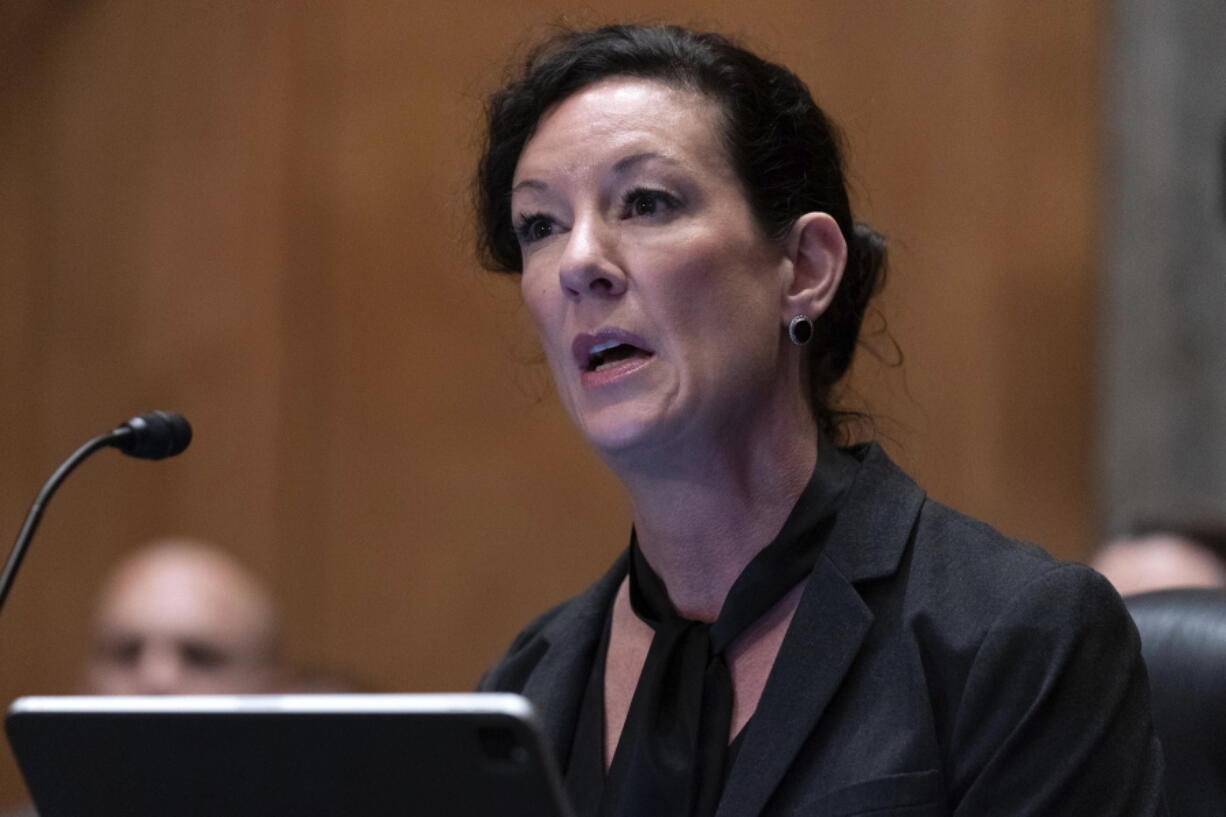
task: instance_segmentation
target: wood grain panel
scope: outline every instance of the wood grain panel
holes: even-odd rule
[[[345,669],[385,690],[466,689],[530,615],[580,589],[625,545],[626,513],[621,493],[571,429],[553,395],[513,283],[475,268],[467,203],[481,102],[522,42],[561,17],[578,24],[658,17],[656,2],[596,3],[578,14],[562,3],[210,2],[75,4],[15,4],[0,43],[26,43],[0,58],[0,528],[12,536],[38,484],[77,442],[140,410],[181,409],[197,427],[194,449],[172,463],[139,463],[106,451],[80,471],[57,497],[0,626],[0,697],[75,689],[91,596],[101,573],[120,553],[153,536],[183,532],[220,541],[268,577],[282,601],[295,658]],[[860,212],[894,239],[894,270],[881,309],[907,360],[899,369],[863,357],[854,385],[891,449],[937,496],[1068,557],[1082,553],[1090,535],[1096,236],[1099,4],[922,3],[702,2],[676,2],[671,19],[729,31],[801,73],[848,133]],[[0,805],[18,798],[19,782],[7,756],[0,760]]]

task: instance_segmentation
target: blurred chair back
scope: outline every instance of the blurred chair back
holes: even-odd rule
[[[1226,814],[1226,589],[1186,588],[1141,594],[1124,598],[1139,631],[1150,680],[1155,726],[1164,748],[1170,817],[1221,817]]]

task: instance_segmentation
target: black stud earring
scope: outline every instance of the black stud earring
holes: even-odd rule
[[[788,326],[788,336],[793,343],[799,346],[806,345],[812,339],[813,331],[813,321],[805,315],[797,314],[790,322]]]

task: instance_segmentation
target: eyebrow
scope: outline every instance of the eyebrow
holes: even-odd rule
[[[617,161],[612,167],[613,174],[623,175],[637,165],[649,160],[655,159],[668,164],[679,165],[678,161],[662,154],[652,151],[645,151],[625,157]],[[543,191],[548,189],[548,185],[541,181],[533,179],[525,179],[513,186],[511,193],[513,194],[523,189],[531,189]]]
[[[617,161],[613,166],[613,171],[618,174],[622,174],[626,172],[636,165],[651,159],[656,159],[666,163],[675,165],[680,163],[675,160],[667,156],[651,151],[647,151],[628,156]]]
[[[543,191],[548,189],[548,185],[543,182],[532,179],[527,179],[518,183],[512,188],[511,193],[513,194],[523,189],[534,189]]]

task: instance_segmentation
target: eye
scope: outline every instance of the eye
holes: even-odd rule
[[[636,188],[626,192],[623,197],[622,218],[649,217],[676,210],[680,205],[679,199],[662,190],[642,188]]]
[[[100,658],[105,662],[114,666],[123,667],[130,667],[138,664],[143,648],[143,641],[138,638],[121,638],[104,643],[99,649]]]
[[[529,214],[520,214],[516,221],[515,231],[517,238],[522,245],[530,244],[552,235],[554,231],[554,222],[549,216],[543,213],[533,213]]]
[[[194,671],[209,672],[216,671],[222,668],[230,662],[230,656],[222,649],[214,645],[199,641],[185,640],[178,645],[181,659],[184,665]]]

